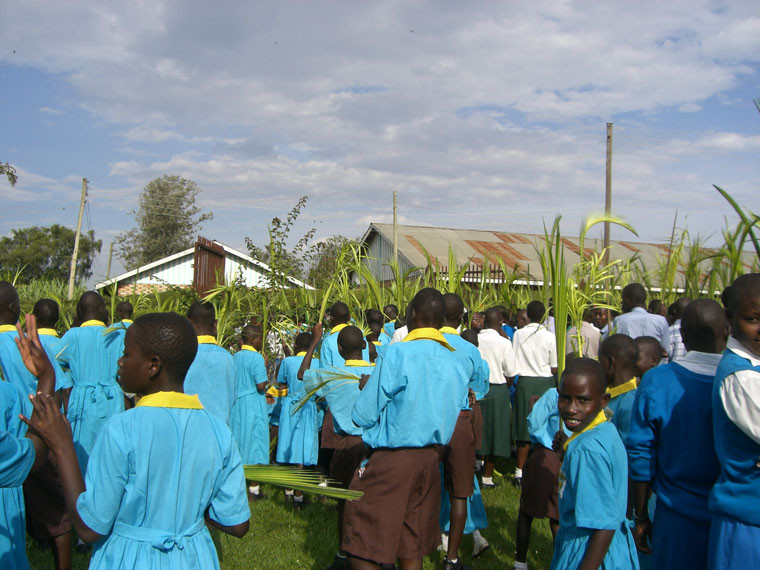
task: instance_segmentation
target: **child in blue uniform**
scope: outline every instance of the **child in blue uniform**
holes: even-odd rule
[[[32,312],[36,319],[37,325],[37,332],[41,344],[53,364],[54,368],[61,365],[57,360],[63,349],[62,341],[56,328],[60,315],[58,303],[51,299],[42,299],[36,302]],[[63,402],[65,412],[68,406],[68,397],[73,386],[70,371],[62,369],[63,377],[57,381],[57,392]]]
[[[107,336],[106,343],[117,359],[123,354],[124,342],[124,338],[127,328],[132,324],[133,306],[129,301],[121,301],[116,305],[115,314],[115,319],[110,328],[111,329]]]
[[[80,326],[68,330],[62,338],[63,350],[59,357],[62,363],[69,368],[74,386],[70,393],[67,416],[71,425],[74,440],[81,469],[86,472],[88,459],[99,433],[108,418],[124,411],[125,407],[124,395],[116,381],[117,359],[106,345],[105,326],[107,315],[103,298],[96,292],[86,292],[81,297],[77,305],[77,316],[81,322]]]
[[[728,313],[732,323],[732,333],[716,373],[712,395],[715,450],[721,467],[720,475],[710,494],[709,505],[713,517],[710,532],[708,568],[740,570],[756,568],[760,556],[760,424],[757,420],[760,415],[760,273],[742,275],[734,281],[728,294]]]
[[[197,394],[206,410],[215,415],[229,425],[231,412],[235,401],[235,390],[236,378],[235,365],[231,354],[224,348],[218,345],[216,339],[216,321],[214,305],[208,302],[197,301],[189,308],[187,317],[196,331],[198,347],[196,357],[186,376],[184,386],[187,394]]]
[[[125,390],[142,396],[136,407],[107,421],[100,432],[84,481],[77,464],[72,440],[63,418],[52,399],[40,396],[33,400],[35,415],[27,423],[40,433],[56,458],[68,508],[79,537],[95,545],[89,569],[144,568],[219,568],[218,557],[206,524],[238,537],[247,533],[250,515],[241,460],[231,432],[223,422],[205,410],[197,397],[183,393],[183,380],[197,350],[196,332],[186,319],[174,313],[155,313],[139,317],[126,332],[124,356],[119,360],[119,379]]]
[[[606,570],[630,569],[637,570],[639,566],[632,537],[626,521],[627,495],[627,463],[625,449],[616,428],[607,420],[603,410],[609,402],[604,373],[599,362],[587,358],[578,358],[570,361],[562,375],[558,390],[558,409],[564,424],[573,434],[569,439],[560,431],[555,439],[555,449],[565,453],[560,475],[559,499],[560,527],[556,538],[551,569],[599,568]]]
[[[394,304],[389,304],[383,307],[383,312],[386,321],[383,327],[384,331],[388,336],[390,338],[392,338],[396,328],[396,324],[399,314],[398,307]]]
[[[635,340],[625,334],[615,334],[604,340],[599,349],[599,361],[603,368],[608,386],[608,393],[610,397],[608,408],[612,413],[611,420],[620,434],[621,440],[625,443],[630,427],[634,399],[638,385],[637,370],[638,348]]]
[[[695,570],[706,569],[710,522],[708,495],[721,470],[715,453],[712,429],[712,388],[715,372],[726,344],[728,325],[722,307],[713,300],[701,299],[689,304],[682,313],[680,331],[687,353],[677,361],[658,366],[646,373],[636,391],[630,431],[626,443],[634,498],[635,540],[640,553],[652,553],[651,567],[655,569],[687,568]],[[650,521],[649,496],[653,489],[657,496],[654,524]],[[684,453],[686,443],[696,452]],[[652,549],[646,541],[652,535]]]
[[[647,371],[659,365],[662,360],[664,355],[662,347],[657,339],[651,336],[643,336],[635,338],[639,353],[637,364],[638,378],[642,378]]]
[[[267,380],[266,364],[260,351],[263,339],[261,327],[247,324],[241,331],[240,349],[233,357],[236,370],[236,400],[231,413],[230,425],[241,455],[244,465],[269,464],[269,418],[265,392]],[[249,499],[258,500],[263,497],[258,484],[249,484]]]

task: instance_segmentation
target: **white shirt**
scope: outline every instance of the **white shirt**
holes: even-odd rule
[[[391,339],[390,344],[402,341],[408,334],[408,327],[409,326],[405,325],[401,327],[396,329],[395,329],[394,333]]]
[[[555,335],[550,332],[543,326],[537,323],[531,323],[516,331],[513,337],[516,371],[521,376],[546,377],[552,376],[551,368],[557,368],[557,355]]]
[[[760,374],[752,370],[741,370],[727,376],[721,384],[720,389],[720,397],[727,415],[731,421],[749,437],[760,445]],[[752,366],[760,366],[760,358],[748,350],[737,340],[732,335],[727,341],[727,348],[738,355],[749,360]],[[683,361],[677,363],[682,365]]]
[[[490,329],[482,329],[478,336],[479,350],[483,359],[488,365],[490,373],[489,383],[494,384],[503,384],[507,383],[506,377],[513,377],[516,373],[514,363],[514,355],[512,344],[508,339],[501,336],[496,330]]]
[[[586,321],[582,321],[580,334],[583,346],[582,355],[585,357],[594,358],[598,358],[598,352],[601,340],[601,334],[598,329]],[[577,333],[577,327],[573,326],[567,333],[566,342],[566,354],[577,351],[578,342]]]

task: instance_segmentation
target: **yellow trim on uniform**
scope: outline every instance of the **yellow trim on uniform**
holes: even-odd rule
[[[430,327],[423,328],[418,328],[411,331],[401,342],[407,342],[417,340],[432,340],[440,344],[452,352],[456,350],[450,345],[439,331],[440,330]]]
[[[455,328],[447,326],[443,326],[438,330],[443,334],[451,334],[459,336],[459,333]]]
[[[129,324],[133,324],[133,320],[131,319],[123,319],[119,322]]]
[[[370,341],[376,346],[382,346],[382,341]]]
[[[582,430],[571,435],[568,439],[564,444],[564,449],[567,450],[568,446],[573,439],[585,432],[590,430],[603,423],[607,421],[607,417],[604,411],[605,410],[601,410],[591,423]]]
[[[38,328],[37,331],[38,335],[52,336],[57,337],[59,336],[57,331],[55,329],[49,328]]]
[[[631,391],[637,389],[638,385],[636,376],[626,383],[616,386],[607,389],[607,393],[609,394],[611,399]]]
[[[16,325],[4,324],[6,325],[0,325],[0,333],[5,332],[17,331]]]
[[[157,407],[187,409],[204,409],[197,394],[190,395],[178,392],[168,391],[163,391],[144,396],[139,400],[135,407]]]
[[[347,323],[342,323],[344,324],[339,324],[332,328],[330,332],[330,335],[334,334],[339,332],[346,327],[349,326]]]
[[[241,350],[245,350],[255,352],[259,352],[252,346],[247,344],[243,344],[241,347]]]
[[[305,356],[307,353],[307,351],[300,351],[302,352],[298,352],[295,356]]]
[[[266,394],[275,397],[282,397],[287,396],[288,392],[287,387],[278,390],[274,384],[267,389]]]
[[[98,326],[102,326],[105,327],[105,323],[102,321],[96,319],[92,319],[81,323],[80,327]]]
[[[353,359],[349,359],[344,362],[347,367],[366,367],[375,366],[375,364],[367,362],[363,360]]]
[[[218,344],[216,339],[214,336],[210,335],[198,335],[197,340],[199,345],[200,344]]]

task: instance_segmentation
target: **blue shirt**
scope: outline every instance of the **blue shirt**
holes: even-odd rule
[[[236,375],[235,367],[232,355],[225,349],[218,345],[210,343],[199,343],[196,356],[185,378],[184,387],[185,393],[198,395],[205,409],[210,413],[215,415],[229,425],[230,415],[235,399]]]
[[[0,332],[0,366],[5,380],[13,384],[25,395],[36,394],[37,390],[38,380],[25,366],[15,340],[19,334],[15,330],[11,331]],[[67,386],[68,381],[55,355],[43,345],[53,367],[56,379],[55,391]]]
[[[396,343],[389,346],[360,394],[352,411],[352,421],[364,430],[362,437],[365,443],[372,448],[422,447],[436,444],[449,444],[466,393],[469,376],[460,359],[455,357],[450,350],[433,340],[421,339]]]
[[[355,425],[351,418],[352,410],[360,393],[358,381],[337,378],[319,389],[318,395],[324,398],[333,417],[333,424],[334,432],[339,435],[349,435],[358,436],[362,435],[362,429]],[[330,378],[330,372],[324,369],[310,369],[304,375],[304,384],[310,389]],[[361,378],[363,374],[370,375],[375,370],[374,366],[347,365],[341,371]]]
[[[558,392],[557,388],[550,388],[536,401],[527,418],[529,435],[533,443],[539,444],[551,450],[555,436],[559,429]],[[571,436],[572,432],[563,425],[563,429],[566,435]]]
[[[641,307],[635,307],[630,312],[622,314],[615,318],[613,322],[613,327],[616,334],[625,334],[635,339],[642,336],[651,336],[657,339],[660,343],[664,350],[668,349],[670,331],[668,322],[663,316],[651,314]]]
[[[627,439],[630,430],[632,411],[637,390],[631,390],[610,399],[608,407],[613,413],[610,421],[618,430],[622,441],[625,443]]]
[[[106,336],[106,345],[112,356],[114,358],[118,361],[124,353],[124,340],[127,328],[131,325],[131,321],[126,321],[122,320],[114,323],[108,328],[113,329]]]
[[[490,370],[486,361],[482,359],[480,352],[476,346],[462,338],[459,334],[455,334],[444,332],[443,335],[447,341],[455,350],[454,354],[457,358],[461,359],[469,375],[468,389],[472,389],[478,399],[482,399],[487,393],[489,389],[489,384]],[[468,397],[466,397],[462,405],[462,409],[470,409]]]
[[[391,322],[385,323],[384,327],[383,327],[385,332],[391,339],[395,331],[395,321]]]

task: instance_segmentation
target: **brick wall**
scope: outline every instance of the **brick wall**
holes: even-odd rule
[[[117,294],[122,297],[130,295],[134,293],[141,294],[165,291],[171,289],[171,285],[160,283],[137,283],[136,288],[134,284],[125,284],[119,285]],[[174,286],[181,288],[190,288],[190,286]]]

